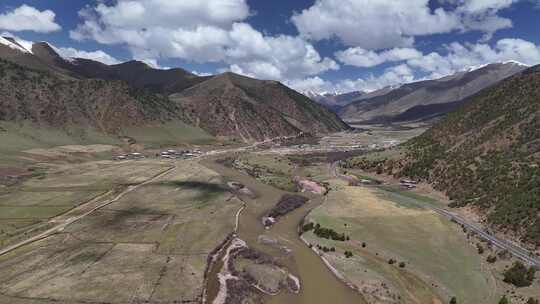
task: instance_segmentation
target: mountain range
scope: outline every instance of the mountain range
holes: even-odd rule
[[[457,109],[447,115],[424,133],[403,145],[404,153],[401,159],[385,160],[384,171],[396,175],[425,181],[433,185],[437,190],[444,191],[453,202],[450,206],[459,207],[468,205],[475,207],[495,228],[520,236],[522,241],[539,246],[540,240],[540,69],[540,65],[525,70],[475,95]]]
[[[492,86],[509,77],[524,70],[527,66],[517,62],[506,62],[489,64],[475,69],[471,69],[438,79],[415,82],[406,84],[396,87],[389,87],[362,95],[358,98],[339,108],[338,112],[341,118],[350,122],[377,123],[386,123],[410,121],[423,121],[438,117],[455,109],[466,102],[468,98],[488,87]]]
[[[314,91],[304,91],[303,94],[315,101],[325,106],[334,111],[336,111],[345,106],[358,99],[367,93],[363,91],[354,91],[346,93],[339,93],[335,92],[331,93],[328,92],[318,93]]]
[[[2,73],[0,80],[0,120],[18,122],[31,122],[38,125],[63,129],[67,132],[74,125],[84,125],[108,134],[121,135],[131,127],[154,127],[180,122],[202,129],[211,135],[248,142],[263,140],[271,137],[296,135],[302,132],[313,134],[345,130],[349,127],[335,114],[301,94],[275,81],[262,81],[230,73],[213,76],[200,77],[183,69],[157,69],[137,60],[114,65],[107,65],[93,60],[78,58],[64,58],[47,42],[34,43],[30,49],[12,38],[4,37],[0,41],[0,54]]]

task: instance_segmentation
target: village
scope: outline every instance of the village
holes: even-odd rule
[[[161,151],[152,155],[152,156],[156,158],[167,159],[187,159],[195,157],[200,156],[203,152],[198,149],[190,150],[182,150],[166,149],[168,150]],[[113,156],[113,160],[121,161],[124,160],[132,160],[145,159],[151,157],[140,152],[131,152],[126,154],[121,154]]]

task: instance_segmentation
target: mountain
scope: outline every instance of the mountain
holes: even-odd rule
[[[305,96],[275,81],[268,81],[258,80],[231,73],[224,73],[187,89],[180,93],[172,95],[171,99],[178,103],[182,108],[191,122],[217,136],[230,136],[237,133],[244,141],[260,140],[285,135],[293,135],[302,132],[312,134],[334,132],[344,130],[348,128],[334,113],[315,103]]]
[[[402,85],[396,88],[387,88],[370,93],[372,96],[364,96],[339,110],[340,117],[348,121],[356,121],[380,123],[391,122],[424,120],[440,116],[460,106],[471,96],[486,88],[491,86],[506,78],[526,69],[526,66],[516,62],[506,62],[490,64],[476,69],[472,69],[439,79],[416,82]]]
[[[408,152],[402,160],[387,161],[385,170],[398,176],[405,176],[429,182],[437,189],[445,192],[453,201],[452,206],[472,205],[479,209],[494,227],[521,236],[523,241],[540,245],[540,78],[540,65],[528,69],[474,96],[456,110],[450,113],[420,136],[411,140],[402,147]]]
[[[0,60],[0,120],[20,123],[31,122],[39,126],[49,126],[59,128],[69,128],[69,126],[87,127],[109,134],[118,134],[123,127],[139,126],[162,123],[176,119],[181,119],[179,108],[165,97],[149,93],[132,87],[121,81],[108,81],[97,79],[73,80],[65,80],[53,74],[37,70],[33,70],[5,60]]]
[[[354,91],[346,93],[319,93],[311,91],[307,91],[303,93],[311,99],[323,105],[332,110],[336,111],[342,107],[347,105],[352,102],[359,99],[361,97],[366,94],[366,92],[360,91]]]
[[[0,80],[3,96],[0,120],[20,121],[27,120],[43,125],[67,128],[79,123],[109,134],[122,135],[125,128],[144,127],[151,126],[160,128],[171,123],[190,123],[214,135],[250,141],[307,132],[311,134],[344,130],[348,128],[337,116],[304,96],[274,81],[262,81],[228,73],[215,76],[201,77],[179,68],[162,70],[153,68],[139,61],[131,61],[114,65],[108,65],[91,60],[78,58],[64,58],[57,53],[54,47],[45,42],[35,43],[30,47],[24,46],[11,38],[1,38],[0,43],[0,57],[4,71]],[[176,130],[163,133],[176,133]]]

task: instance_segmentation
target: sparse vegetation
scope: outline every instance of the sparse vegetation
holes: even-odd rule
[[[538,69],[506,80],[499,84],[476,95],[463,106],[448,115],[426,132],[401,146],[406,152],[400,159],[382,157],[377,159],[363,158],[354,158],[344,162],[346,166],[399,176],[405,176],[429,182],[438,190],[446,192],[453,201],[451,206],[458,207],[472,204],[488,212],[488,219],[492,224],[521,233],[525,242],[540,244],[540,219],[536,216],[540,210],[540,167],[536,165],[540,160],[540,88],[537,84],[540,80],[540,73]]]
[[[344,233],[339,233],[330,228],[326,228],[322,227],[317,223],[314,227],[314,231],[313,229],[314,234],[321,238],[334,240],[337,241],[345,241],[347,238]]]
[[[510,300],[505,296],[507,295],[503,295],[503,296],[498,303],[499,304],[511,304]]]
[[[516,261],[511,268],[507,269],[504,273],[504,282],[511,284],[517,287],[525,287],[531,285],[535,278],[536,269],[532,266],[528,268],[520,261]]]

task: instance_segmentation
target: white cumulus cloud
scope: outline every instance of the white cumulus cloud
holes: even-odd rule
[[[40,11],[33,7],[26,5],[21,5],[21,6],[10,11],[0,14],[0,29],[11,31],[33,31],[43,33],[53,32],[61,29],[61,26],[55,22],[55,13],[50,10],[46,10]]]
[[[174,1],[156,0],[135,1],[120,0],[111,5],[99,3],[94,7],[88,7],[80,11],[81,23],[69,34],[76,40],[90,39],[100,43],[124,45],[130,50],[134,58],[149,62],[156,62],[160,59],[169,58],[179,58],[200,63],[211,62],[219,62],[227,64],[232,71],[260,78],[281,80],[315,75],[325,71],[339,68],[338,64],[330,58],[322,58],[312,45],[299,37],[284,35],[266,35],[258,31],[248,24],[242,21],[251,14],[245,0],[209,0],[205,1],[193,0]]]
[[[422,53],[414,48],[394,48],[381,52],[369,51],[356,46],[355,48],[350,48],[343,51],[339,51],[335,53],[336,58],[341,62],[348,65],[359,67],[372,67],[387,62],[391,62],[407,60],[422,57]]]
[[[511,5],[515,1],[507,0],[450,0],[446,1],[454,4],[451,9],[439,8],[432,10],[429,5],[429,0],[317,0],[314,5],[293,16],[292,21],[302,36],[315,40],[320,40],[337,38],[347,46],[358,47],[369,50],[394,48],[395,47],[408,47],[413,45],[415,37],[457,31],[468,31],[475,30],[484,32],[487,39],[496,31],[503,28],[511,27],[512,23],[509,19],[498,16],[498,11]]]
[[[429,73],[429,78],[437,78],[453,74],[468,68],[496,62],[501,62],[513,60],[528,65],[533,65],[540,64],[540,46],[526,40],[510,38],[506,38],[497,41],[493,47],[487,44],[482,43],[470,44],[453,43],[447,46],[447,54],[443,55],[433,52],[420,58],[412,59],[406,63],[411,67]]]

